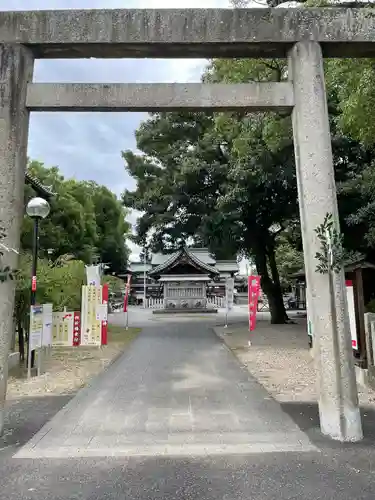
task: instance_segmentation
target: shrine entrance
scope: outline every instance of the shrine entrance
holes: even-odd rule
[[[361,439],[362,435],[350,339],[343,272],[334,273],[332,294],[328,276],[317,272],[315,254],[320,248],[314,232],[328,212],[338,221],[338,214],[322,57],[373,57],[375,53],[375,17],[373,9],[298,9],[281,9],[89,10],[0,12],[0,215],[6,236],[4,242],[10,248],[19,248],[20,225],[23,214],[23,191],[26,163],[29,111],[168,111],[179,110],[220,111],[237,110],[256,111],[279,110],[292,113],[299,201],[310,311],[317,349],[317,363],[319,378],[319,403],[322,432],[336,439],[352,441]],[[32,83],[34,58],[131,58],[287,58],[289,62],[289,81],[270,83],[228,84],[130,84]],[[9,280],[0,284],[0,366],[6,374],[9,347],[8,336],[12,326],[14,298],[14,283]],[[0,400],[4,399],[7,378],[0,372]],[[16,267],[15,256],[9,256],[9,266]]]
[[[163,284],[164,291],[163,296],[164,305],[163,310],[177,312],[210,312],[211,308],[207,308],[207,284],[214,278],[220,275],[219,271],[212,266],[203,261],[190,250],[185,247],[174,254],[164,262],[148,273],[148,275]],[[212,312],[217,312],[217,309],[212,309]]]

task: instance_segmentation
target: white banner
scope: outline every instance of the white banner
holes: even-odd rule
[[[226,307],[228,311],[232,310],[233,309],[234,299],[234,278],[227,278],[226,281]]]
[[[30,339],[30,351],[38,349],[42,346],[43,326],[43,306],[31,306],[30,311],[30,333],[29,331]]]
[[[92,286],[99,287],[101,283],[100,272],[100,266],[98,265],[93,265],[89,266],[85,266],[86,270],[87,285]]]
[[[52,336],[53,314],[53,308],[52,304],[43,304],[43,326],[42,345],[44,346],[48,346],[52,345]]]
[[[82,289],[81,322],[81,345],[101,345],[102,337],[101,331],[102,325],[102,320],[97,319],[97,312],[101,317],[103,314],[103,309],[99,309],[102,305],[102,287],[88,286],[83,286]]]
[[[101,304],[96,306],[96,320],[99,321],[107,321],[108,319],[108,305],[106,304]]]
[[[350,331],[351,332],[352,346],[353,349],[358,350],[357,326],[356,323],[355,312],[354,291],[352,281],[347,280],[346,283],[347,299],[349,315]]]
[[[346,279],[346,293],[348,309],[350,330],[352,343],[352,347],[354,350],[358,350],[358,345],[357,328],[355,314],[355,310],[354,291],[352,281]],[[308,335],[312,337],[313,335],[311,315],[310,306],[310,300],[308,289],[306,295],[307,301],[306,305],[307,309],[307,319]]]

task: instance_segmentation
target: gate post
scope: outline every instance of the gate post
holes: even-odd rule
[[[289,76],[294,86],[295,107],[292,114],[297,181],[306,278],[310,302],[316,366],[317,372],[320,421],[322,433],[340,441],[357,441],[363,438],[351,342],[344,272],[334,273],[331,294],[328,275],[316,272],[317,261],[315,255],[320,249],[320,243],[314,231],[323,221],[326,214],[330,213],[338,222],[338,212],[331,143],[322,54],[320,44],[306,40],[295,44],[289,54]]]
[[[28,137],[29,115],[26,104],[27,83],[32,81],[34,60],[30,51],[22,45],[6,44],[0,44],[0,225],[6,235],[1,242],[11,251],[5,251],[3,260],[3,264],[13,269],[17,268],[18,256],[14,250],[19,250],[20,228],[24,210],[24,181],[27,158],[27,143]],[[7,386],[8,364],[8,358],[13,320],[15,281],[8,279],[4,282],[0,282],[0,424],[0,434],[2,433],[4,420],[4,406]]]

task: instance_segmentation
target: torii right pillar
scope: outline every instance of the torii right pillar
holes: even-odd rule
[[[330,292],[329,276],[316,271],[317,262],[315,255],[320,249],[320,243],[314,230],[323,222],[325,215],[329,212],[338,222],[338,212],[325,84],[322,53],[320,44],[306,40],[295,44],[289,54],[289,77],[293,82],[294,87],[295,105],[292,116],[297,180],[306,277],[309,297],[310,315],[312,322],[315,350],[315,359],[318,381],[318,398],[321,430],[323,434],[340,441],[360,441],[363,437],[351,341],[344,272],[334,274],[332,291]]]

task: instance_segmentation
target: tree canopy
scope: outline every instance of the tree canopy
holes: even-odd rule
[[[48,168],[38,161],[29,161],[28,171],[46,186],[50,187],[56,195],[49,200],[51,207],[51,213],[40,226],[40,250],[41,256],[47,257],[50,248],[54,259],[65,254],[71,254],[86,263],[91,263],[96,260],[107,263],[112,272],[123,271],[128,257],[128,250],[125,239],[130,231],[130,226],[126,219],[127,213],[122,204],[110,190],[91,181],[77,181],[73,179],[64,179],[57,167]],[[28,251],[32,250],[33,221],[25,214],[21,236],[22,250]],[[25,204],[34,194],[31,186],[26,186],[25,197]]]
[[[171,113],[153,113],[136,131],[137,146],[141,154],[123,151],[126,168],[137,183],[136,190],[124,192],[123,205],[143,212],[137,223],[137,242],[143,245],[149,235],[154,249],[166,251],[177,247],[187,241],[207,247],[221,259],[240,254],[252,257],[261,276],[261,285],[269,300],[273,323],[285,321],[286,315],[282,300],[282,282],[286,282],[288,273],[295,272],[297,266],[303,266],[296,183],[291,117],[273,113],[194,113],[175,112]],[[375,245],[374,151],[375,135],[372,130],[375,124],[371,111],[375,97],[372,84],[373,60],[326,60],[325,65],[334,165],[339,196],[340,219],[346,248],[371,255]],[[218,59],[212,61],[202,77],[203,81],[235,83],[243,82],[281,81],[288,78],[287,61],[275,60]],[[281,229],[272,231],[275,226]]]

